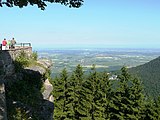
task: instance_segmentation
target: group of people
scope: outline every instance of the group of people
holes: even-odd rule
[[[9,40],[7,41],[4,37],[4,40],[2,42],[2,50],[10,49],[14,49],[15,47],[16,42],[14,38],[11,39],[13,40]]]

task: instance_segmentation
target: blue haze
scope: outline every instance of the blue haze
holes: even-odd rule
[[[4,38],[10,39],[14,36],[18,42],[31,42],[35,49],[42,48],[160,48],[160,17],[159,13],[160,9],[160,1],[156,0],[106,0],[85,0],[84,5],[78,9],[70,8],[57,4],[49,4],[45,11],[42,11],[35,6],[30,6],[19,9],[18,7],[10,8],[4,7],[0,9],[0,37],[1,41]]]

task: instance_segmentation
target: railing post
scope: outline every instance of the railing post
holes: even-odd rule
[[[17,43],[16,46],[23,47],[27,46],[25,47],[31,47],[31,43]],[[0,45],[0,47],[1,47],[1,46]]]

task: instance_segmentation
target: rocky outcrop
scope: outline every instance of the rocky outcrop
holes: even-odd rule
[[[30,67],[26,67],[24,70],[28,71],[31,70],[31,72],[34,71],[38,72],[42,75],[45,74],[46,70],[44,67],[38,66],[32,66]]]
[[[7,120],[7,114],[6,109],[7,111],[6,104],[6,92],[5,88],[6,84],[10,84],[14,81],[13,80],[17,78],[15,74],[15,68],[13,62],[15,60],[16,56],[18,56],[22,50],[26,52],[28,56],[31,56],[32,52],[32,47],[27,47],[29,48],[18,49],[6,50],[4,51],[0,50],[0,120]]]
[[[54,102],[50,99],[48,99],[54,97],[51,95],[52,90],[53,92],[53,87],[51,83],[50,83],[48,79],[46,79],[44,83],[44,92],[41,94],[43,94],[43,98],[46,100],[49,100],[50,102]],[[51,96],[52,96],[53,97],[51,97]]]
[[[4,83],[0,83],[0,120],[7,120],[6,107],[6,103],[5,92],[5,88]]]
[[[53,86],[52,85],[47,78],[44,83],[44,90],[42,94],[43,96],[44,101],[43,101],[40,113],[42,117],[41,118],[45,120],[53,120],[53,109],[54,111],[53,96],[51,95],[52,89],[53,91]]]
[[[8,76],[10,76],[15,73],[14,65],[13,62],[18,55],[19,57],[19,55],[23,50],[28,56],[29,57],[30,57],[32,53],[32,47],[26,47],[28,48],[18,49],[12,49],[7,51],[6,49],[6,51],[2,51],[1,49],[0,54],[0,75],[3,75],[1,74]]]
[[[44,59],[39,59],[37,62],[38,65],[30,66],[31,67],[26,67],[25,70],[31,70],[39,72],[41,75],[45,74],[46,70],[47,69],[48,69],[52,66],[52,62],[50,60]]]
[[[36,62],[38,63],[46,68],[50,68],[52,64],[52,62],[50,60],[46,59],[41,59]]]
[[[53,87],[50,83],[48,79],[44,77],[47,71],[51,66],[52,65],[51,61],[47,60],[39,60],[37,61],[37,65],[31,66],[24,69],[19,73],[16,73],[13,61],[15,60],[16,56],[18,56],[21,50],[23,49],[18,49],[16,50],[4,51],[0,51],[0,120],[7,120],[7,115],[6,108],[7,110],[6,103],[6,89],[10,88],[11,87],[18,81],[23,81],[26,77],[30,79],[31,84],[35,84],[32,86],[36,88],[33,89],[41,96],[37,102],[39,102],[39,106],[36,108],[35,108],[20,101],[9,100],[10,104],[12,104],[12,106],[19,108],[23,108],[27,115],[30,114],[31,116],[31,118],[34,114],[38,115],[38,119],[41,120],[52,120],[53,118],[53,112],[54,108],[53,101],[53,97],[51,94]],[[32,52],[32,48],[30,46],[29,48],[25,48],[22,50],[26,52],[28,56],[31,56]],[[42,94],[39,88],[42,83],[44,87]],[[40,81],[38,82],[33,79],[36,78],[37,78],[37,76]]]
[[[48,78],[46,78],[43,82],[43,89],[44,89],[42,93],[43,99],[41,103],[37,112],[37,115],[38,113],[40,119],[45,120],[53,120],[53,109],[54,111],[53,96],[51,95],[52,89],[53,91],[53,87],[51,83],[50,83]],[[32,73],[29,73],[31,74],[33,73],[30,71],[35,71],[39,73],[43,76],[46,72],[47,71],[45,70],[50,68],[52,64],[51,61],[47,60],[42,59],[44,60],[38,60],[37,63],[41,64],[39,65],[28,67],[24,70],[28,70]]]

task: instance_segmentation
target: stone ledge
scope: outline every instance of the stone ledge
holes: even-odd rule
[[[52,61],[45,59],[40,59],[36,62],[42,65],[46,68],[50,68],[52,65]]]

